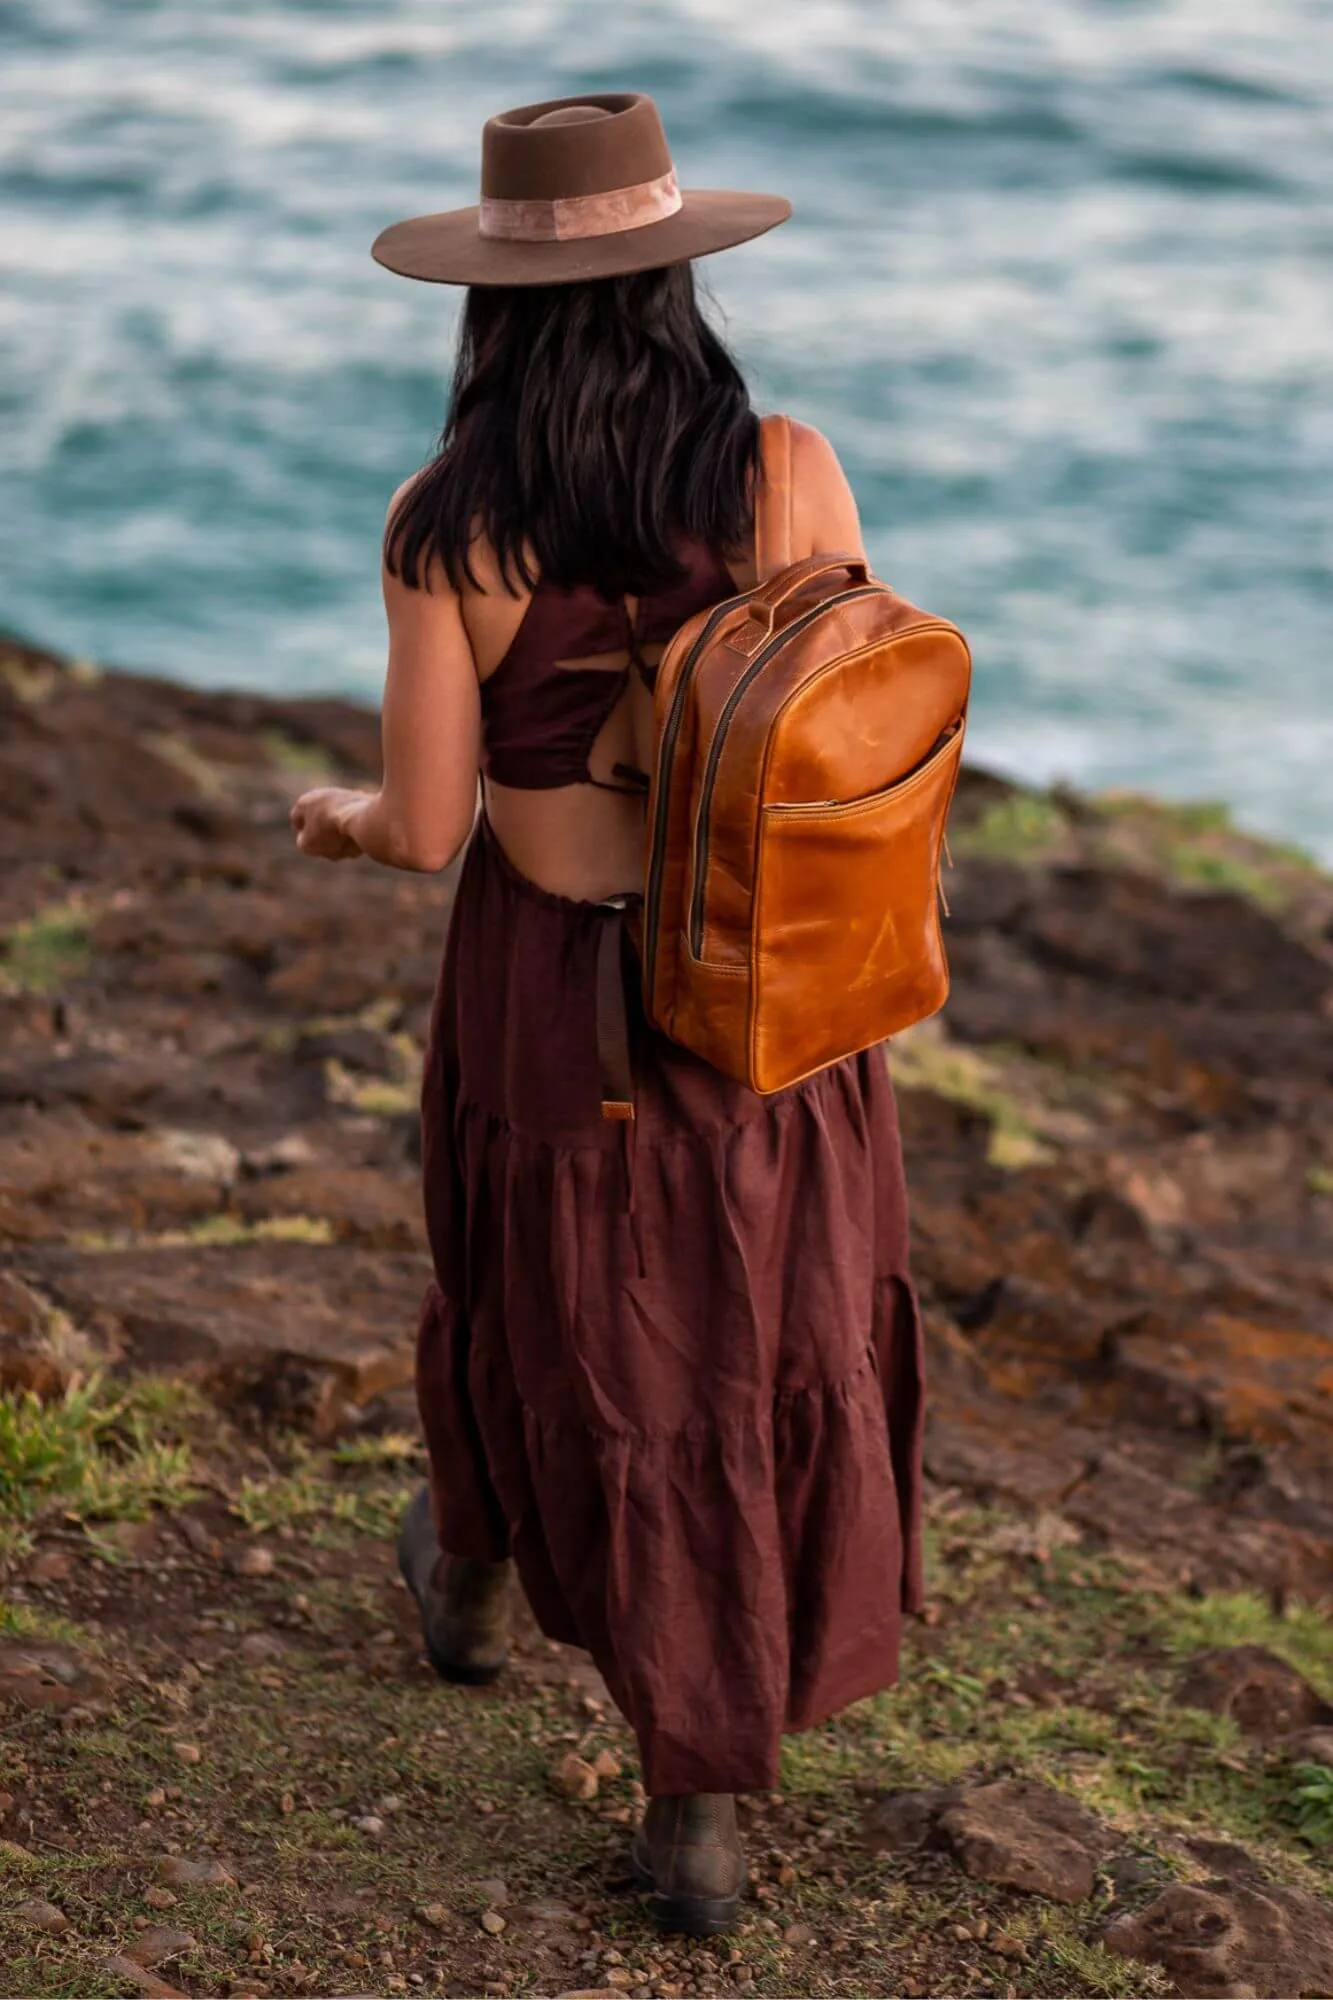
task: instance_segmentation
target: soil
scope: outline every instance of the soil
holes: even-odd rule
[[[1212,810],[1028,792],[967,772],[953,825],[950,1007],[894,1046],[933,1386],[928,1460],[934,1599],[908,1650],[904,1695],[791,1745],[782,1794],[746,1803],[755,1885],[741,1936],[706,1949],[655,1940],[623,1863],[637,1798],[630,1746],[590,1666],[523,1627],[508,1677],[487,1693],[445,1689],[429,1673],[391,1555],[394,1513],[420,1474],[410,1390],[413,1328],[425,1276],[414,1095],[452,881],[309,863],[292,849],[287,807],[312,782],[374,780],[377,725],[353,705],[216,694],[70,663],[6,641],[0,665],[0,1388],[57,1402],[90,1381],[176,1385],[166,1425],[189,1467],[149,1505],[12,1510],[0,1649],[0,1955],[9,1993],[234,1992],[1116,1992],[1190,1990],[1178,1944],[1132,1966],[1102,1946],[1114,1903],[1121,1946],[1162,1931],[1126,1920],[1177,1880],[1280,1880],[1290,1896],[1327,1894],[1322,1808],[1299,1806],[1279,1738],[1199,1696],[1171,1705],[1183,1659],[1262,1645],[1311,1678],[1299,1715],[1313,1737],[1333,1684],[1333,902],[1333,884],[1300,858],[1246,838]],[[997,1787],[1016,1777],[1076,1791],[1110,1830],[1069,1857],[1038,1855],[1032,1880],[1075,1884],[1070,1901],[964,1873],[967,1854],[1029,1851],[1029,1819],[987,1829]],[[917,1815],[923,1842],[891,1850],[864,1830],[873,1805],[937,1781],[972,1792]],[[623,1769],[580,1804],[549,1782],[561,1758],[607,1751]],[[1190,1858],[1185,1833],[1240,1852],[1230,1872]],[[220,1884],[161,1879],[174,1859],[219,1863]],[[125,1460],[124,1427],[96,1446]]]

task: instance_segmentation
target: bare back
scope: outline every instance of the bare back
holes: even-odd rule
[[[658,638],[635,648],[646,674],[627,672],[633,655],[627,645],[550,664],[579,673],[602,672],[623,681],[623,689],[597,732],[587,758],[588,781],[530,789],[482,778],[485,811],[504,850],[519,871],[547,891],[573,899],[598,901],[639,889],[642,881],[646,810],[641,795],[617,785],[616,772],[651,768],[654,734],[653,701],[648,682],[666,647]],[[861,551],[861,540],[854,502],[831,448],[817,432],[793,425],[793,466],[799,498],[792,511],[792,560],[825,548]],[[534,593],[508,594],[489,551],[477,552],[476,565],[483,588],[465,587],[459,602],[485,709],[487,684],[506,663],[528,615]],[[753,539],[744,549],[726,553],[726,567],[736,590],[749,590],[759,579]],[[625,603],[627,625],[636,622],[639,604],[632,598]]]

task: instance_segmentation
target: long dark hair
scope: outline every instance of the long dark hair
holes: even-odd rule
[[[432,559],[438,559],[453,588],[479,584],[469,558],[478,535],[490,543],[510,592],[533,587],[539,574],[560,585],[592,584],[610,598],[662,589],[681,579],[680,544],[697,540],[722,553],[742,546],[750,532],[759,427],[737,364],[700,312],[691,264],[561,286],[472,288],[466,297],[449,412],[436,455],[405,493],[389,524],[384,548],[389,569],[413,588],[424,587]]]

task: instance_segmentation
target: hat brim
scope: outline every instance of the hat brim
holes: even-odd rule
[[[481,237],[478,205],[404,220],[384,229],[371,248],[377,262],[400,275],[432,283],[478,286],[555,285],[641,271],[705,256],[753,239],[789,219],[792,204],[780,197],[723,191],[683,191],[680,211],[660,221],[598,237],[533,243]]]

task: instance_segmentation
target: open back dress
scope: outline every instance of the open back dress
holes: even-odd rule
[[[511,1556],[543,1632],[589,1651],[637,1736],[650,1795],[774,1789],[782,1731],[806,1727],[896,1680],[901,1615],[920,1601],[919,1504],[923,1388],[920,1328],[909,1275],[906,1197],[893,1093],[882,1050],[846,1060],[776,1097],[759,1098],[653,1031],[630,1004],[636,1116],[632,1123],[604,1120],[597,1034],[598,945],[618,911],[546,892],[514,868],[482,813],[461,869],[435,1005],[423,1087],[423,1189],[435,1272],[419,1325],[418,1384],[437,1533],[446,1552],[495,1561]],[[537,585],[506,658],[482,686],[485,770],[500,785],[541,789],[588,781],[591,746],[633,672],[692,613],[735,591],[723,563],[701,547],[683,550],[684,582],[630,611],[590,589]],[[623,673],[576,663],[627,655]]]

